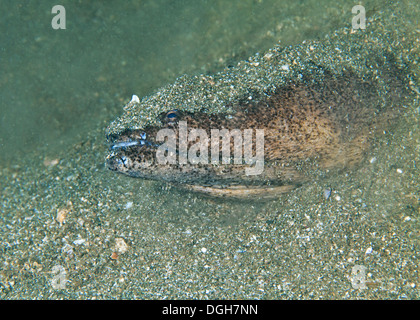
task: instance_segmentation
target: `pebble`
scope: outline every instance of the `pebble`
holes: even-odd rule
[[[128,245],[127,244],[124,240],[123,238],[116,238],[115,242],[115,246],[114,248],[117,253],[121,254],[125,253],[128,249]]]
[[[56,221],[59,222],[60,226],[64,223],[67,215],[69,211],[69,210],[65,208],[60,208],[62,209],[58,209],[56,217]]]
[[[328,188],[324,190],[324,197],[326,200],[330,198],[332,190],[331,188]]]
[[[73,240],[73,244],[78,245],[80,245],[84,243],[85,241],[85,239],[78,239],[74,241]]]
[[[125,209],[129,209],[133,207],[133,202],[130,201],[126,203],[125,208]]]

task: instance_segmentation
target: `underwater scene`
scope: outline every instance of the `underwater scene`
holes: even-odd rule
[[[420,3],[414,0],[396,1],[377,0],[355,1],[224,0],[62,1],[39,0],[35,2],[6,0],[1,2],[0,67],[0,299],[121,299],[162,300],[198,299],[202,300],[249,299],[274,300],[367,299],[419,300],[420,222],[420,102]]]

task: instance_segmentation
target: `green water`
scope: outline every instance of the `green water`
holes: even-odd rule
[[[347,299],[366,298],[419,299],[418,257],[419,247],[419,160],[418,99],[402,107],[407,110],[396,128],[384,134],[360,169],[322,181],[315,181],[273,202],[241,202],[208,198],[157,182],[129,179],[107,171],[103,164],[107,148],[104,132],[109,122],[119,116],[132,94],[144,96],[184,74],[214,73],[258,52],[263,52],[278,42],[283,46],[294,45],[310,39],[317,39],[351,24],[351,8],[358,1],[196,1],[115,1],[109,2],[61,1],[66,10],[66,30],[54,30],[51,26],[53,1],[4,1],[0,2],[0,148],[1,218],[0,299],[107,298],[264,298],[268,299],[337,298]],[[401,19],[412,22],[412,31],[405,36],[418,41],[412,54],[411,72],[418,76],[419,6],[415,0],[392,3],[385,1],[362,1],[368,15],[379,14],[392,6]],[[365,265],[368,271],[368,289],[355,289],[350,282],[354,265]],[[63,266],[68,280],[64,289],[56,289],[51,283],[53,266]],[[115,260],[111,258],[118,240],[122,238],[129,248]],[[67,212],[64,224],[57,223],[58,212]],[[326,202],[322,193],[331,186],[333,193]]]

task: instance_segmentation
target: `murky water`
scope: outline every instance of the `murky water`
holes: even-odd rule
[[[346,1],[308,1],[303,4],[290,1],[119,1],[103,4],[86,1],[62,1],[66,14],[66,30],[55,30],[51,27],[53,0],[36,2],[1,1],[0,66],[0,145],[1,219],[0,298],[22,298],[261,298],[272,299],[293,298],[374,298],[419,299],[419,145],[418,110],[419,6],[416,1],[364,1],[367,16],[381,15],[384,22],[397,15],[407,27],[399,37],[401,41],[412,38],[411,45],[394,54],[406,58],[412,79],[413,98],[401,107],[400,119],[377,139],[366,159],[356,170],[314,181],[274,201],[262,202],[217,199],[183,191],[168,184],[124,177],[107,171],[103,165],[106,153],[105,128],[122,110],[133,94],[144,97],[183,74],[212,74],[271,47],[278,42],[284,47],[323,37],[351,24],[353,3]],[[354,277],[358,266],[364,266],[364,286]],[[388,31],[401,29],[397,19],[395,25],[387,25]],[[331,189],[328,199],[323,195]]]

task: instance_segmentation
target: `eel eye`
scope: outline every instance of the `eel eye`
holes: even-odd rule
[[[179,113],[177,109],[169,111],[166,115],[166,118],[170,121],[174,121],[179,117]]]
[[[175,109],[173,110],[172,110],[163,114],[161,119],[165,122],[169,123],[173,123],[177,121],[178,121],[181,116],[181,112],[179,110]]]
[[[168,119],[173,119],[177,117],[177,115],[176,110],[171,110],[173,111],[169,111],[166,116]]]

